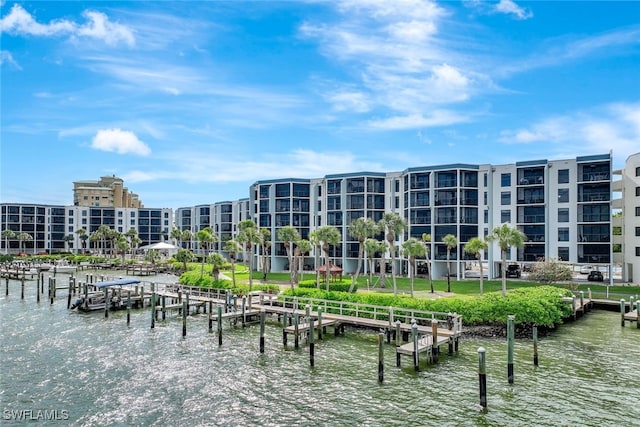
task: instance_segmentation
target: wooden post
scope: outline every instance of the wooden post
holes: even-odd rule
[[[620,299],[620,304],[621,322],[621,326],[624,327],[625,325],[625,312],[626,308],[625,305],[625,301],[624,299]]]
[[[390,344],[391,338],[391,331],[393,330],[394,326],[394,316],[393,307],[389,305],[389,316],[388,314],[389,320],[389,324],[387,330],[387,343]]]
[[[24,300],[24,293],[25,281],[25,277],[23,274],[23,277],[21,279],[21,300]]]
[[[431,323],[432,327],[432,355],[433,363],[438,363],[439,358],[438,335],[438,321],[437,319],[433,319]]]
[[[109,318],[108,317],[109,305],[109,299],[108,292],[109,288],[105,286],[104,291],[105,310],[105,319]]]
[[[161,299],[162,318],[163,321],[167,320],[166,319],[166,296],[162,294]]]
[[[640,300],[637,300],[636,303],[636,315],[637,313],[636,322],[636,326],[639,330],[640,328]]]
[[[307,305],[308,320],[309,324],[309,328],[308,332],[309,332],[308,338],[309,342],[310,366],[314,368],[315,362],[315,357],[314,328],[314,322],[310,315],[310,307],[311,306]]]
[[[151,297],[151,329],[155,329],[155,321],[156,317],[155,313],[156,305],[156,296],[155,292],[152,292]]]
[[[384,333],[380,332],[378,335],[378,382],[382,383],[384,379],[384,356],[383,347],[384,337]]]
[[[218,341],[219,345],[222,345],[222,307],[218,305],[217,310],[217,325]]]
[[[399,319],[395,321],[395,337],[396,345],[397,347],[401,346],[401,322]]]
[[[584,315],[586,311],[584,304],[584,291],[579,291],[580,304],[583,314]]]
[[[508,361],[508,383],[513,385],[514,381],[514,331],[515,315],[508,315],[507,328],[507,339],[508,349],[507,353]]]
[[[479,368],[479,381],[480,403],[481,407],[486,411],[487,407],[487,397],[486,374],[486,352],[483,347],[479,347],[477,351],[478,352]]]
[[[294,348],[297,349],[299,348],[299,315],[297,311],[293,314],[294,320]],[[285,322],[285,326],[286,328],[286,324]]]
[[[144,285],[141,285],[140,292],[141,304],[141,308],[144,308]]]
[[[538,335],[537,326],[533,325],[533,347],[534,357],[533,355],[534,366],[538,366],[539,365],[538,354]]]
[[[72,282],[73,281],[69,280],[68,289],[67,305],[67,309],[70,309],[72,293]]]
[[[259,349],[261,354],[264,353],[265,349],[265,322],[266,312],[264,308],[261,308],[260,313],[260,330]]]
[[[187,291],[186,297],[183,301],[182,320],[182,337],[185,337],[186,335],[187,330],[187,326],[186,322],[188,310],[188,293]]]
[[[418,327],[414,320],[411,326],[412,333],[413,349],[413,357],[414,367],[415,371],[419,371],[419,348],[418,331]]]
[[[318,306],[317,317],[318,315],[318,340],[322,340],[323,339],[322,314],[322,307]]]
[[[209,306],[208,325],[208,332],[211,333],[213,332],[213,317],[212,319],[213,313],[213,301],[210,300],[209,302]]]
[[[130,325],[130,321],[131,307],[131,289],[129,289],[127,295],[127,325]]]
[[[191,292],[187,291],[185,293],[186,306],[186,310],[188,316],[190,313],[190,293]]]
[[[242,297],[241,307],[242,321],[242,325],[243,329],[245,327],[246,319],[246,297],[244,294]]]
[[[5,296],[8,296],[9,294],[9,272],[5,278]]]

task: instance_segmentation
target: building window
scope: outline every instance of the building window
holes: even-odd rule
[[[486,225],[489,221],[489,217],[488,213],[489,214],[488,210],[484,210],[484,222]]]
[[[558,222],[569,222],[569,209],[567,208],[559,208],[558,211]]]
[[[487,187],[488,185],[488,174],[486,173],[484,173],[483,177],[483,181],[484,187]]]
[[[569,189],[558,189],[558,202],[561,203],[565,203],[569,202]]]
[[[640,216],[640,207],[636,207],[635,210],[635,216]]]
[[[558,260],[563,261],[569,261],[569,247],[558,247]]]
[[[501,223],[510,223],[511,221],[511,211],[509,210],[501,210]]]
[[[640,237],[640,227],[635,227],[635,236],[636,236]]]
[[[637,247],[635,248],[636,256],[640,256],[640,247]]]
[[[68,218],[68,224],[73,224],[74,222],[73,218]]]
[[[558,241],[569,241],[569,228],[567,227],[560,227],[562,228],[558,228]]]
[[[501,205],[510,205],[511,203],[511,192],[502,192],[501,195]]]
[[[483,201],[485,206],[488,205],[488,196],[487,192],[484,192],[483,195]]]
[[[74,232],[73,227],[69,226],[68,228],[68,232],[70,233]]]
[[[569,183],[569,170],[567,169],[561,169],[559,170],[558,171],[558,183],[560,184]]]
[[[87,223],[87,222],[86,218],[83,218],[82,221],[82,225],[86,225]]]
[[[511,173],[502,173],[501,176],[501,186],[504,187],[511,186]]]
[[[635,171],[635,175],[636,177],[640,177],[640,167],[636,167]]]
[[[635,188],[636,196],[639,197],[640,197],[640,186],[639,186]]]

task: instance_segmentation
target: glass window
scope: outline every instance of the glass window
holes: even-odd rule
[[[640,256],[640,247],[637,247],[635,248],[636,256]]]
[[[569,183],[569,170],[567,169],[562,169],[558,170],[558,183],[561,184],[565,183]]]
[[[569,261],[569,247],[558,247],[558,259],[561,261]]]
[[[507,192],[502,192],[501,195],[501,205],[510,205],[511,203],[511,192]]]
[[[636,167],[635,172],[635,176],[638,177],[640,176],[640,167]]]
[[[569,209],[567,208],[559,208],[558,211],[558,222],[569,222]]]
[[[639,186],[635,188],[636,191],[635,192],[637,197],[640,197],[640,186]]]
[[[640,227],[635,227],[635,236],[640,236]]]
[[[488,185],[488,174],[486,173],[484,173],[483,177],[483,181],[484,187],[487,187]]]
[[[489,221],[488,210],[484,210],[484,223],[488,223]]]
[[[510,223],[511,221],[511,211],[509,210],[501,210],[501,223]]]
[[[561,203],[565,203],[569,202],[569,189],[563,188],[559,189],[558,190],[558,202]]]
[[[501,186],[503,187],[510,186],[511,184],[511,173],[502,173],[501,176]]]
[[[558,241],[569,241],[569,228],[567,227],[560,227],[562,228],[558,228]]]

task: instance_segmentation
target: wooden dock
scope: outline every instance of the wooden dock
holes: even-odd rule
[[[622,326],[624,326],[624,323],[627,322],[631,323],[636,322],[636,327],[640,329],[640,313],[637,309],[635,310],[634,310],[624,314],[622,323],[623,322]]]

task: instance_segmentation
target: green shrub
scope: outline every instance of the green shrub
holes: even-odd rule
[[[391,294],[370,293],[366,294],[355,294],[314,289],[300,288],[285,291],[285,294],[334,301],[345,301],[386,307],[391,306],[399,317],[405,314],[404,309],[409,309],[440,312],[446,313],[450,312],[462,315],[464,324],[470,325],[493,324],[502,325],[506,324],[508,315],[515,315],[516,323],[552,327],[559,324],[572,313],[571,307],[566,303],[562,301],[562,297],[570,295],[569,291],[550,286],[532,287],[510,290],[504,298],[500,292],[492,292],[474,297],[455,297],[434,299],[414,298],[404,295],[395,297]]]
[[[329,290],[335,292],[349,292],[351,285],[351,279],[344,279],[339,282],[329,282]],[[316,282],[314,278],[309,280],[305,280],[298,283],[298,287],[303,288],[316,288]],[[326,282],[321,282],[319,288],[326,291]],[[356,292],[358,288],[357,284],[355,284],[353,292]]]

